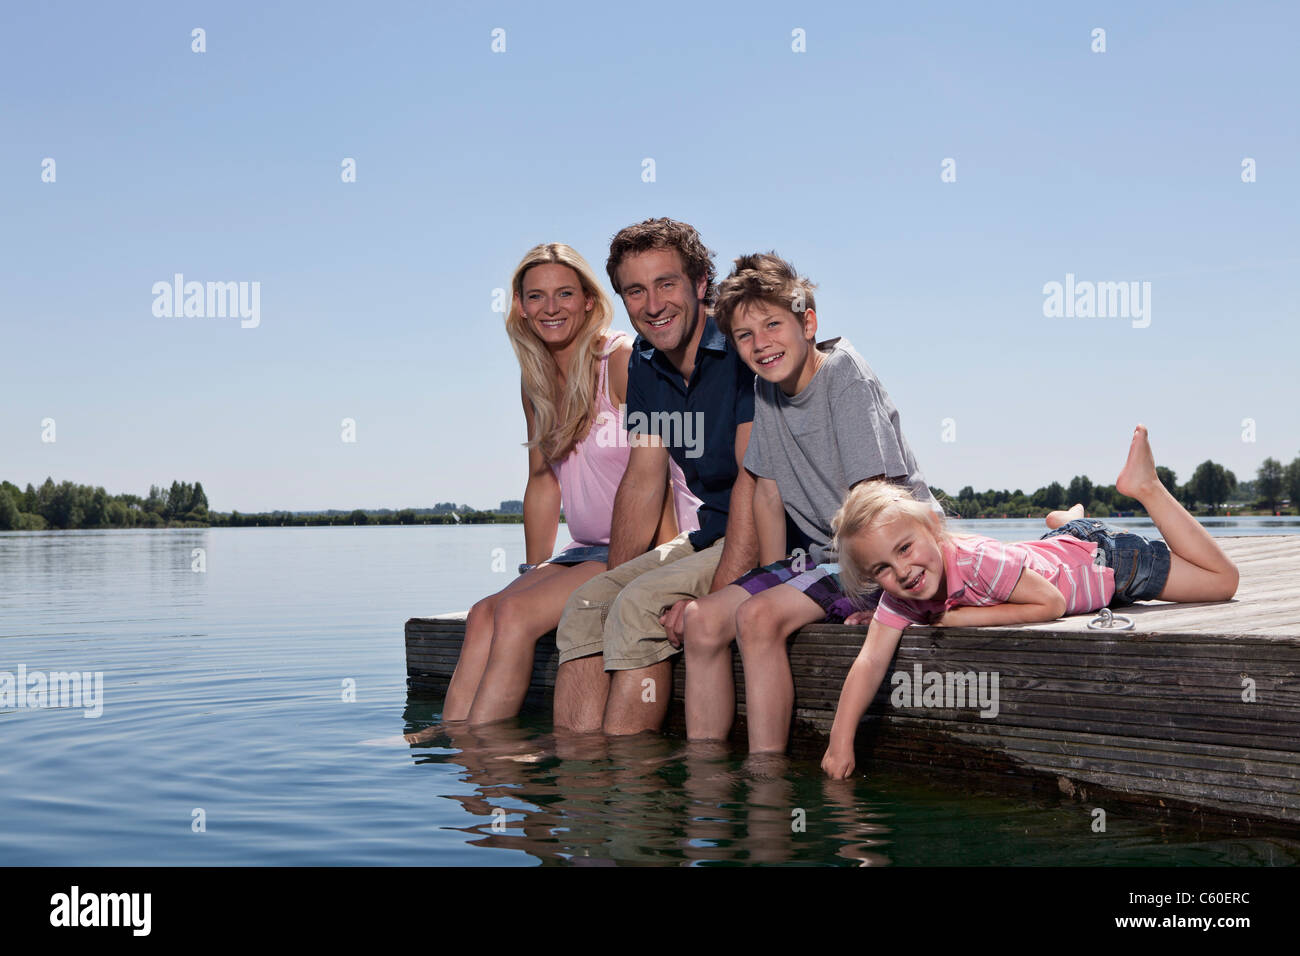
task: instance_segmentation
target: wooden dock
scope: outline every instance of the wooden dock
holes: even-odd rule
[[[1123,807],[1238,832],[1300,832],[1300,535],[1220,538],[1242,573],[1237,599],[1224,604],[1178,605],[1155,602],[1123,609],[1136,623],[1131,631],[1089,631],[1090,614],[1045,624],[992,628],[910,628],[904,632],[890,675],[864,719],[857,740],[859,773],[876,761],[905,762],[993,785],[1047,787],[1111,814]],[[791,751],[800,757],[821,757],[842,682],[861,645],[864,629],[816,624],[801,630],[789,643],[796,695]],[[408,681],[413,688],[444,692],[459,653],[465,614],[409,619],[405,629]],[[902,699],[903,673],[910,681],[920,672],[923,686],[942,680],[958,693],[962,675],[985,678],[987,694],[997,674],[997,714],[971,699],[933,694]],[[540,641],[529,704],[549,707],[556,665],[553,637]],[[682,666],[677,663],[668,731],[682,730]],[[737,654],[737,746],[744,747],[744,686]]]

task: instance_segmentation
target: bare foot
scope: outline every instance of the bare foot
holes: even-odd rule
[[[416,744],[426,743],[447,732],[447,726],[443,723],[436,723],[415,732],[404,734],[403,738],[407,743]]]
[[[544,760],[547,756],[547,751],[537,751],[532,753],[516,754],[510,754],[497,756],[492,759],[513,761],[520,763],[538,763]]]
[[[1135,429],[1127,459],[1116,481],[1116,489],[1121,495],[1141,501],[1147,493],[1160,484],[1148,438],[1147,428],[1139,423]]]
[[[1086,517],[1084,505],[1076,502],[1070,509],[1053,511],[1048,514],[1045,519],[1048,528],[1053,530],[1060,527],[1069,521]]]

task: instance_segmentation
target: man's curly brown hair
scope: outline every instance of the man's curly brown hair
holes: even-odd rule
[[[702,278],[706,280],[705,303],[711,303],[715,294],[716,273],[712,258],[714,253],[704,245],[696,229],[688,224],[665,218],[646,220],[620,230],[612,239],[606,267],[615,294],[623,295],[617,276],[617,270],[627,256],[662,248],[676,250],[681,258],[686,275],[695,284]]]

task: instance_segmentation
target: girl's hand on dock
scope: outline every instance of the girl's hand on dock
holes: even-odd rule
[[[847,625],[867,625],[871,622],[874,612],[869,609],[864,611],[857,611],[849,615],[844,622]]]
[[[827,775],[833,779],[845,779],[851,775],[855,766],[854,756],[851,750],[846,753],[840,753],[829,746],[821,762],[821,767]]]

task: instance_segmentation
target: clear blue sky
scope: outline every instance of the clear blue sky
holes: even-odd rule
[[[738,253],[775,248],[816,281],[822,330],[849,337],[885,383],[928,480],[942,488],[1033,487],[1080,473],[1111,483],[1138,419],[1149,424],[1157,459],[1185,478],[1207,457],[1250,479],[1263,458],[1300,455],[1300,137],[1297,132],[1299,17],[1293,4],[822,4],[228,3],[104,3],[4,4],[0,29],[0,477],[23,485],[52,477],[143,494],[151,483],[201,479],[215,510],[419,507],[450,499],[484,508],[522,495],[526,469],[516,363],[491,300],[525,250],[539,241],[568,241],[602,271],[609,238],[625,224],[661,214],[695,223],[725,272]],[[1152,282],[1150,327],[1117,318],[1044,318],[1042,286],[1072,273],[1080,280]],[[191,280],[261,282],[261,321],[154,317],[152,285],[179,272]],[[343,158],[356,158],[357,183],[339,181]],[[357,443],[340,441],[342,418],[357,420]],[[191,53],[192,28],[206,29],[207,53]],[[1241,182],[1242,158],[1257,160],[1257,183]],[[1093,28],[1106,29],[1106,53],[1091,52]],[[806,30],[807,53],[791,52],[793,29]],[[43,158],[55,159],[57,182],[41,182]],[[657,181],[641,182],[643,158],[655,159]],[[957,182],[940,182],[946,157],[956,160]],[[41,442],[44,418],[55,419],[57,442]],[[943,419],[955,419],[956,442],[941,441]],[[506,30],[506,52],[491,52],[496,27]],[[1255,420],[1256,442],[1242,441],[1244,418]]]

